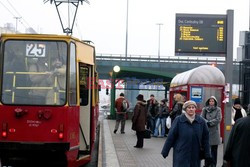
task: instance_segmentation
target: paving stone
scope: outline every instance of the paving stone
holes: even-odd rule
[[[125,134],[120,134],[120,128],[116,134],[113,133],[113,132],[115,125],[115,120],[105,120],[108,122],[104,125],[104,129],[106,129],[105,133],[110,133],[112,138],[113,139],[105,139],[108,140],[112,140],[112,142],[105,142],[105,146],[107,144],[113,144],[113,146],[112,147],[108,146],[105,147],[108,148],[114,148],[115,150],[117,161],[115,161],[115,164],[118,160],[120,167],[171,167],[172,165],[172,148],[168,156],[165,160],[161,155],[161,151],[166,139],[166,137],[162,138],[156,138],[152,137],[151,139],[144,139],[144,147],[141,149],[135,148],[133,147],[136,143],[137,140],[135,132],[131,130],[131,126],[132,126],[131,120],[126,121],[126,123]],[[218,162],[217,167],[221,167],[222,165],[223,149],[223,145],[219,145],[218,150]],[[105,155],[105,159],[114,158],[115,158],[114,154],[114,150],[112,150],[112,154],[111,153],[109,158],[109,155]],[[202,165],[203,167],[203,163],[202,161]],[[108,129],[109,131],[106,130]]]

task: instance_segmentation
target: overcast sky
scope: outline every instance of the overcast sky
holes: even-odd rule
[[[151,0],[129,0],[128,49],[128,54],[139,55],[158,55],[158,40],[159,28],[155,23],[162,23],[161,34],[161,49],[160,51],[162,56],[174,56],[175,34],[175,13],[181,13],[204,14],[226,14],[227,9],[234,9],[234,57],[236,57],[236,49],[239,39],[239,31],[245,31],[249,29],[249,0],[241,0],[239,1],[233,0]],[[93,41],[96,48],[96,53],[115,54],[125,54],[126,16],[126,8],[127,0],[89,0],[90,4],[85,3],[79,6],[76,22],[73,32],[73,36],[81,39]],[[42,0],[0,0],[0,9],[1,13],[0,20],[0,27],[9,22],[15,26],[17,21],[12,17],[23,17],[18,24],[18,30],[24,33],[24,28],[30,26],[34,28],[37,32],[51,34],[63,34],[60,22],[54,4],[46,3],[45,5]],[[67,11],[64,9],[63,20],[67,19]]]

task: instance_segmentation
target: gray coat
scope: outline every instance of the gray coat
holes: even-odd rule
[[[217,99],[213,96],[211,96],[206,102],[205,106],[202,110],[201,115],[206,121],[209,129],[209,141],[210,145],[219,145],[221,143],[220,136],[220,123],[222,118],[221,109],[221,108],[217,106]],[[213,107],[209,106],[209,99],[211,99],[212,97],[215,101],[215,106]]]

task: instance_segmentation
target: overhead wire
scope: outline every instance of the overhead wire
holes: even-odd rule
[[[29,25],[29,24],[24,18],[16,9],[9,0],[7,0],[8,4],[12,9],[12,12],[10,8],[5,5],[7,4],[4,4],[4,3],[0,1],[0,4],[14,17],[12,18],[17,18],[18,15],[19,17],[20,18],[25,22],[25,24],[21,21],[19,20],[21,19],[17,20],[26,28],[30,27],[30,28],[34,29],[33,27]]]
[[[11,13],[14,18],[16,16],[8,9],[10,8],[7,8],[0,0],[0,2],[5,9],[10,13]]]
[[[25,19],[23,16],[22,18],[22,16],[15,8],[10,2],[9,0],[6,1],[9,3],[9,4],[14,10],[22,19],[25,23],[26,25],[27,23],[27,26],[32,28],[29,24]],[[25,26],[24,24],[25,28],[28,28]],[[21,23],[22,23],[22,22],[21,21]]]

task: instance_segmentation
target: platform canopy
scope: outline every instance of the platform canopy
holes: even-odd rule
[[[214,67],[210,65],[204,65],[200,66],[191,70],[178,74],[173,78],[170,84],[170,87],[174,87],[183,85],[192,84],[201,84],[216,85],[220,85],[224,86],[225,84],[225,77],[223,73],[216,67]]]
[[[145,81],[145,79],[152,82],[149,83],[156,82],[161,82],[162,84],[166,83],[170,84],[171,80],[174,78],[175,74],[166,72],[152,71],[154,70],[144,68],[126,67],[120,67],[120,70],[117,74],[116,72],[115,78],[120,79],[125,79],[123,80],[132,79],[130,78],[135,79],[135,78],[140,80]],[[111,77],[113,74],[111,71],[110,73]]]

